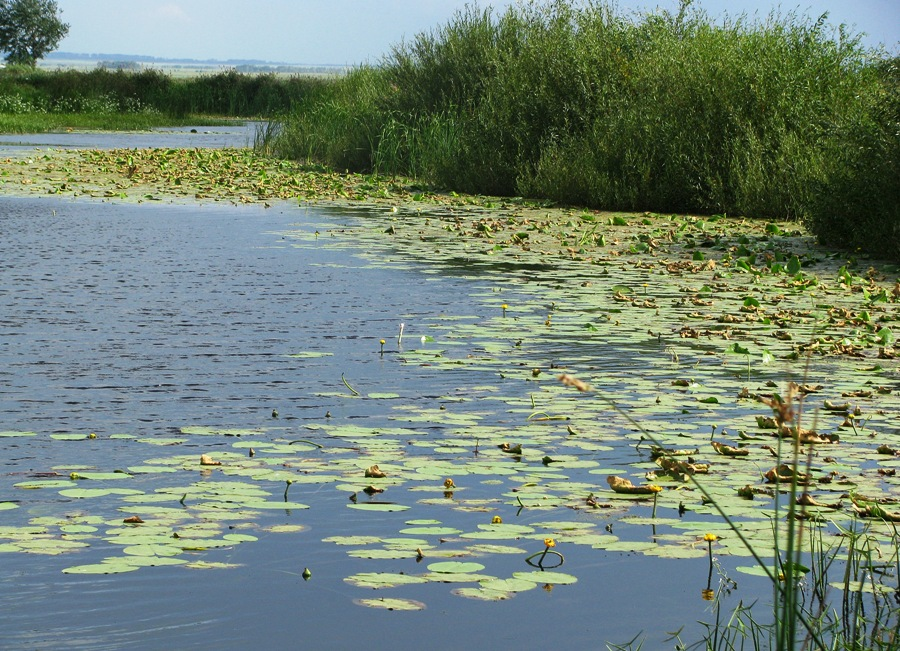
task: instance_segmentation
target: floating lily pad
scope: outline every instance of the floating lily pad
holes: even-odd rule
[[[63,496],[78,499],[83,499],[111,495],[141,495],[142,491],[131,489],[103,488],[72,488],[59,491],[59,494]]]
[[[514,594],[511,592],[506,592],[492,589],[474,588],[465,587],[463,588],[456,588],[451,592],[455,595],[481,601],[502,601],[510,599]]]
[[[379,609],[403,611],[407,611],[424,610],[426,607],[424,603],[409,599],[358,599],[353,602],[359,605]]]
[[[408,510],[410,507],[405,505],[384,503],[360,503],[356,504],[348,504],[347,507],[359,510],[377,512],[395,512]]]
[[[309,528],[305,525],[293,524],[284,524],[280,525],[273,525],[265,528],[265,530],[274,533],[298,533],[306,530]]]
[[[428,581],[442,583],[478,583],[496,578],[491,576],[473,572],[472,573],[460,572],[430,572],[423,575]]]
[[[524,592],[536,588],[538,584],[532,580],[528,579],[510,578],[508,579],[492,579],[481,582],[481,587],[483,590],[494,591],[504,593],[509,593]]]
[[[298,359],[316,359],[326,357],[330,357],[334,354],[329,352],[311,351],[303,351],[296,353],[285,355],[288,357]]]
[[[122,562],[112,561],[93,564],[80,565],[69,567],[62,570],[63,573],[72,574],[117,574],[139,570],[139,566],[129,564]]]
[[[576,576],[564,573],[551,571],[532,571],[530,572],[517,572],[513,573],[513,578],[528,581],[532,581],[536,583],[547,583],[557,585],[575,584],[578,580]]]
[[[479,572],[486,567],[480,563],[472,562],[446,561],[448,562],[440,562],[432,563],[427,566],[429,571],[436,573],[472,573]]]
[[[426,583],[427,580],[419,576],[413,575],[382,572],[368,572],[352,575],[345,578],[344,581],[359,587],[376,588],[388,588],[403,585]]]

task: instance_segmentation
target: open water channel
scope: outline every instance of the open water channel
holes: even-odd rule
[[[406,259],[365,234],[383,230],[387,215],[298,205],[134,204],[94,200],[0,196],[0,433],[0,502],[11,506],[0,514],[0,648],[9,649],[517,649],[596,649],[646,633],[646,649],[671,648],[665,634],[688,624],[686,639],[697,639],[696,620],[712,618],[700,594],[707,581],[706,556],[675,561],[563,542],[582,527],[586,534],[604,536],[606,519],[550,500],[551,508],[520,508],[509,487],[571,482],[605,486],[598,472],[633,454],[633,441],[579,448],[565,471],[479,446],[478,437],[527,426],[533,387],[524,374],[504,383],[493,368],[461,364],[458,371],[434,368],[427,357],[449,350],[462,361],[479,352],[466,337],[472,326],[497,319],[499,303],[522,304],[539,273],[483,274]],[[510,583],[503,599],[472,598],[454,593],[478,567],[459,568],[446,578],[375,589],[345,580],[364,572],[424,575],[432,562],[473,562],[499,581],[533,569],[524,558],[542,549],[544,535],[557,537],[566,559],[554,581]],[[215,543],[187,545],[174,554],[158,541],[123,543],[122,519],[137,514],[148,524],[161,520],[167,537],[193,538],[212,527]],[[132,555],[147,557],[146,566],[108,573],[64,572]],[[588,354],[612,375],[628,367],[620,349],[595,347]],[[255,503],[202,491],[223,482],[249,484]],[[495,516],[522,529],[478,538]],[[386,596],[404,601],[391,611],[360,602]],[[383,483],[362,476],[376,462],[389,474]],[[125,492],[65,493],[71,488],[117,489]],[[63,550],[41,546],[44,540],[74,542]],[[199,466],[203,453],[224,465]],[[132,146],[123,135],[110,146]],[[365,494],[369,484],[386,492]],[[514,327],[506,343],[517,345]],[[448,477],[458,490],[444,491]]]

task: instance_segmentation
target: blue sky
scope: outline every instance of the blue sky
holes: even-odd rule
[[[59,45],[62,51],[85,53],[113,53],[199,59],[252,59],[298,63],[356,64],[377,61],[396,43],[443,23],[467,3],[463,0],[205,0],[57,0],[64,20],[70,24],[69,36]],[[762,0],[697,0],[697,4],[713,16],[755,14],[763,18],[777,7],[816,18],[827,11],[831,25],[846,24],[856,33],[867,32],[866,45],[884,44],[896,54],[900,37],[900,3],[896,0],[822,0],[797,3]],[[615,4],[624,12],[652,9],[657,6],[676,11],[678,0],[620,0]],[[483,1],[478,4],[503,9],[511,0],[492,2]]]

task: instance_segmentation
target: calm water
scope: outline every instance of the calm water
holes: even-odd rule
[[[165,148],[218,148],[231,147],[238,148],[252,146],[258,123],[249,122],[232,126],[166,127],[143,132],[126,133],[91,131],[77,131],[58,133],[32,134],[0,134],[0,146],[5,151],[11,152],[39,147],[88,149],[109,149],[125,147],[134,148],[152,147]]]
[[[305,427],[322,423],[327,412],[331,423],[426,430],[427,437],[452,436],[452,429],[398,421],[396,400],[348,400],[342,374],[362,393],[396,393],[406,412],[447,406],[480,412],[482,423],[510,427],[523,419],[504,400],[456,403],[499,381],[496,372],[468,368],[457,371],[401,364],[395,353],[398,325],[405,323],[405,346],[412,348],[439,323],[473,324],[495,315],[499,287],[510,305],[531,300],[541,269],[484,269],[456,259],[440,265],[399,259],[393,251],[378,252],[352,234],[384,215],[294,206],[119,204],[85,200],[0,197],[0,430],[37,431],[35,439],[0,438],[0,501],[21,500],[22,508],[0,512],[0,526],[20,526],[32,518],[78,512],[82,505],[51,490],[25,491],[12,486],[33,474],[75,467],[121,468],[175,452],[108,436],[171,437],[182,427],[267,428],[271,437],[316,439],[324,445],[347,445]],[[648,632],[645,649],[672,648],[664,633],[711,615],[698,595],[706,580],[706,560],[672,561],[568,545],[564,570],[579,577],[576,584],[522,593],[507,602],[486,603],[453,596],[449,585],[432,583],[373,593],[343,582],[350,573],[372,571],[422,572],[414,561],[378,562],[348,558],[345,548],[320,541],[333,535],[394,535],[409,519],[441,517],[445,524],[471,530],[471,514],[430,509],[406,493],[411,511],[373,515],[347,508],[347,494],[330,487],[298,487],[291,496],[312,508],[259,514],[257,524],[304,524],[307,530],[292,534],[259,534],[261,540],[203,554],[209,560],[239,564],[235,569],[206,571],[160,566],[120,575],[69,575],[60,571],[75,564],[96,562],[117,550],[101,541],[84,550],[60,556],[0,553],[0,648],[5,649],[408,649],[597,649]],[[0,145],[11,152],[40,147],[240,147],[252,142],[255,125],[165,130],[144,134],[80,133],[0,137]],[[612,382],[646,352],[665,357],[661,350],[628,352],[603,344],[579,345],[576,356],[594,358]],[[394,595],[426,602],[424,612],[387,612],[356,606],[354,598]],[[179,446],[179,454],[229,450],[233,440],[216,437]],[[489,573],[504,576],[527,569],[520,556],[491,557]],[[49,441],[48,434],[97,432],[96,441]],[[572,354],[558,340],[536,350],[547,360]],[[506,382],[503,395],[526,403],[531,387]],[[634,462],[632,446],[625,441],[603,461]],[[497,498],[498,488],[476,483],[466,497]],[[137,476],[129,483],[152,493],[160,478]],[[457,357],[476,352],[463,337],[453,342]],[[547,512],[526,513],[521,522],[548,519]],[[111,522],[121,518],[116,500],[109,500]],[[451,451],[434,455],[452,461],[467,454]],[[558,508],[554,518],[575,519],[574,512]],[[314,572],[308,583],[299,577],[305,566]],[[328,353],[328,357],[291,357],[298,353]],[[386,355],[378,355],[380,338],[388,340]],[[755,580],[741,575],[742,590]]]
[[[126,442],[106,441],[110,433],[169,436],[184,424],[234,428],[272,426],[271,409],[280,410],[279,424],[291,432],[331,411],[336,421],[387,425],[389,415],[327,394],[343,392],[342,372],[362,391],[398,392],[407,403],[434,407],[437,397],[466,392],[458,375],[398,364],[391,355],[377,355],[379,337],[391,338],[402,320],[409,340],[425,332],[424,324],[442,315],[480,315],[487,309],[474,297],[487,283],[452,275],[425,274],[413,265],[387,269],[370,266],[340,234],[341,224],[356,223],[360,214],[283,207],[129,205],[50,199],[0,198],[0,430],[98,433],[97,442],[30,442],[24,439],[0,439],[0,499],[21,499],[12,485],[30,473],[90,462],[102,468],[125,466],[154,454]],[[7,648],[161,649],[320,648],[529,648],[537,638],[561,648],[598,648],[604,640],[625,641],[642,629],[673,629],[703,613],[697,594],[705,576],[702,562],[682,564],[591,550],[571,550],[565,569],[580,576],[578,584],[521,594],[509,602],[482,603],[451,596],[448,586],[430,584],[404,590],[403,596],[426,601],[428,610],[410,613],[375,611],[352,604],[365,593],[342,582],[349,573],[379,569],[319,540],[335,534],[384,533],[385,523],[432,516],[425,508],[371,518],[345,508],[347,496],[331,489],[301,495],[311,510],[263,516],[263,522],[303,523],[311,528],[297,535],[272,535],[213,556],[242,566],[228,571],[189,572],[181,568],[147,568],[134,573],[99,577],[61,574],[62,568],[103,558],[103,547],[58,557],[3,553],[0,571],[0,647]],[[21,509],[2,512],[5,525],[58,511],[60,501],[53,491],[41,491]],[[666,591],[651,586],[680,568],[691,568],[684,587],[673,576]],[[300,351],[330,352],[332,357],[300,360],[287,356]],[[495,380],[472,370],[464,380],[469,387]],[[524,568],[517,557],[503,561],[513,572]],[[312,567],[315,578],[304,584],[298,573]],[[307,237],[284,239],[287,230]]]

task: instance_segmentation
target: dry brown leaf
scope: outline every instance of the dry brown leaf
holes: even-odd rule
[[[630,480],[616,476],[607,476],[607,482],[614,492],[624,494],[653,494],[662,491],[661,487],[656,485],[634,486]]]
[[[377,464],[370,467],[365,470],[365,478],[384,478],[388,475],[379,469]]]

